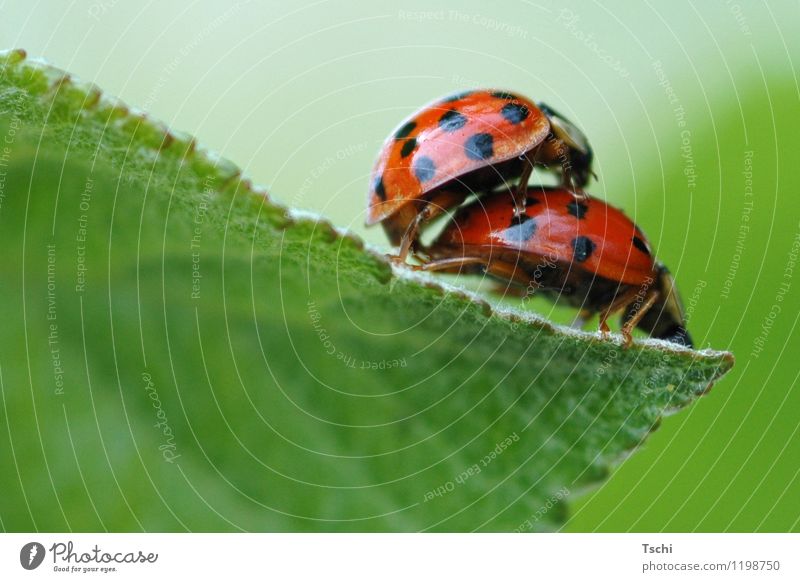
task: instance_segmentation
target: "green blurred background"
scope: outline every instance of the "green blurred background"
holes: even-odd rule
[[[792,245],[800,233],[799,178],[800,91],[795,65],[800,57],[800,8],[796,2],[636,3],[503,2],[501,7],[483,2],[240,2],[134,3],[103,0],[66,4],[52,0],[38,3],[3,3],[0,46],[25,48],[159,118],[233,160],[286,205],[317,211],[379,246],[386,244],[381,231],[362,228],[367,179],[381,141],[404,116],[434,97],[463,88],[489,86],[512,89],[554,106],[586,131],[596,151],[598,178],[589,190],[626,210],[649,236],[661,259],[673,270],[689,308],[691,332],[699,346],[734,351],[738,361],[733,373],[689,410],[667,419],[639,453],[620,466],[602,488],[574,501],[567,531],[778,531],[800,530],[800,395],[797,363],[800,282]],[[538,302],[533,308],[561,322],[570,315]]]

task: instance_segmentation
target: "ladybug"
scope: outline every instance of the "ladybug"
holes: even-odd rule
[[[608,318],[616,313],[622,313],[622,333],[626,347],[631,345],[633,328],[637,327],[653,337],[692,347],[692,341],[687,331],[684,311],[669,271],[655,259],[645,235],[623,212],[595,198],[576,199],[566,188],[538,187],[527,188],[524,214],[515,213],[515,202],[507,192],[497,192],[460,208],[434,242],[425,249],[432,261],[417,268],[430,271],[485,273],[504,282],[509,288],[526,289],[579,308],[584,318],[599,312],[599,328],[603,334],[609,333]]]
[[[580,197],[590,176],[593,153],[584,134],[564,117],[545,105],[537,105],[525,97],[510,92],[485,89],[459,93],[430,103],[407,118],[384,143],[371,175],[366,224],[371,225],[381,222],[392,244],[400,247],[396,260],[402,262],[415,245],[420,226],[446,211],[459,205],[471,194],[482,194],[517,179],[516,196],[521,201],[534,164],[561,172],[562,182]]]

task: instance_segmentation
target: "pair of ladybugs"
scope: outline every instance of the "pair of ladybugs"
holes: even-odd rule
[[[371,178],[367,224],[381,223],[398,252],[392,259],[403,263],[411,252],[421,259],[421,270],[451,272],[482,272],[502,281],[507,288],[532,289],[580,308],[584,318],[599,312],[601,332],[608,333],[607,319],[616,312],[622,313],[622,333],[627,347],[631,343],[634,326],[655,337],[692,347],[685,325],[684,313],[669,271],[654,258],[643,232],[619,210],[583,192],[591,174],[593,153],[584,134],[564,117],[546,106],[505,91],[474,90],[435,101],[408,117],[384,144]],[[421,230],[438,216],[461,205],[433,243],[423,248],[418,239]],[[528,180],[535,164],[561,173],[561,187],[528,186]]]

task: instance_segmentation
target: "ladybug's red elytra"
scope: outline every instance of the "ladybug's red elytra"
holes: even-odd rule
[[[382,223],[392,244],[399,246],[397,260],[404,261],[416,243],[420,227],[445,211],[456,207],[472,194],[483,195],[503,184],[518,180],[514,191],[518,212],[522,211],[524,192],[534,165],[561,172],[563,186],[570,188],[576,198],[580,198],[590,176],[593,153],[584,134],[564,117],[545,105],[538,105],[523,96],[505,91],[485,89],[463,92],[430,103],[407,118],[384,143],[371,176],[366,225]]]
[[[670,274],[666,268],[656,261],[644,234],[623,212],[595,198],[576,199],[568,189],[537,186],[526,189],[525,208],[522,214],[516,212],[515,201],[508,192],[498,191],[460,208],[438,237],[425,251],[433,259],[419,269],[431,271],[485,273],[504,282],[511,287],[532,289],[554,300],[562,300],[580,309],[583,316],[600,315],[599,329],[604,333],[610,331],[606,320],[615,313],[622,313],[622,334],[627,348],[632,342],[632,330],[636,327],[654,337],[692,347],[682,306]]]

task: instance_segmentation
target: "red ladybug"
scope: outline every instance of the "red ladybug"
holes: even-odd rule
[[[487,89],[464,92],[431,103],[407,118],[385,142],[371,176],[366,225],[382,223],[393,245],[399,245],[398,260],[403,261],[415,243],[420,226],[448,209],[458,206],[472,193],[483,194],[504,183],[518,179],[516,191],[521,201],[534,163],[562,172],[563,185],[570,186],[580,195],[590,176],[593,153],[584,134],[561,115],[544,105],[537,105],[526,98],[512,93]]]
[[[622,334],[627,348],[632,340],[631,332],[635,326],[654,337],[693,347],[687,330],[684,313],[671,276],[665,267],[656,261],[642,231],[619,210],[596,198],[576,199],[568,189],[532,187],[527,190],[524,214],[516,214],[514,199],[506,192],[497,192],[467,205],[459,210],[435,241],[425,250],[433,260],[422,266],[423,270],[453,272],[484,272],[511,285],[541,293],[554,300],[561,299],[582,310],[582,315],[600,314],[600,331],[609,332],[607,319],[616,312],[622,313]]]

